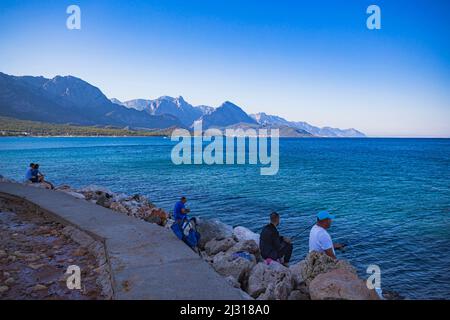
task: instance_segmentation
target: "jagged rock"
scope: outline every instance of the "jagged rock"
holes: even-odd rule
[[[38,291],[45,290],[49,289],[44,285],[40,284],[35,285],[32,289],[32,291]]]
[[[309,294],[303,291],[299,290],[293,290],[290,294],[288,298],[288,300],[310,300],[310,298]]]
[[[306,264],[305,260],[303,260],[293,265],[289,266],[294,282],[295,286],[296,287],[300,286],[304,281],[302,274],[302,270],[304,270],[306,266],[304,265]]]
[[[225,280],[232,286],[236,288],[240,288],[241,287],[239,282],[232,276],[231,275],[225,278]]]
[[[161,226],[163,226],[167,223],[168,215],[163,209],[158,209],[155,208],[151,209],[147,209],[146,214],[142,214],[145,216],[143,219],[148,222],[157,224]]]
[[[197,229],[201,236],[199,244],[200,249],[204,249],[206,243],[213,239],[217,239],[220,240],[226,238],[232,237],[233,231],[232,227],[221,222],[221,221],[214,219],[197,219]]]
[[[236,244],[236,241],[232,238],[224,238],[226,239],[219,240],[213,239],[207,242],[205,246],[205,250],[208,255],[215,255],[220,252],[226,251],[232,247]]]
[[[89,185],[79,190],[79,192],[84,193],[92,192],[94,193],[99,191],[105,193],[109,194],[113,194],[110,190],[104,187],[93,185]]]
[[[109,208],[111,204],[111,197],[108,197],[108,194],[103,194],[96,200],[96,204],[102,206],[106,208]]]
[[[9,290],[9,287],[7,286],[0,286],[0,294],[5,292]]]
[[[42,183],[28,183],[27,181],[27,185],[28,185],[32,187],[46,189],[51,189],[50,185]]]
[[[8,256],[5,250],[0,250],[0,259],[3,258],[7,257]]]
[[[249,254],[249,259],[243,257],[236,254],[232,254],[220,252],[213,259],[212,266],[217,272],[223,276],[232,276],[241,283],[245,283],[251,270],[256,263],[255,257]]]
[[[255,241],[253,240],[245,240],[237,242],[227,251],[231,253],[236,252],[247,252],[257,256],[261,253],[259,253],[259,248]]]
[[[273,261],[268,265],[263,262],[258,263],[251,271],[248,281],[247,291],[252,297],[265,300],[277,299],[282,300],[286,300],[294,287],[294,282],[290,270],[277,262]]]
[[[356,270],[345,260],[335,260],[325,254],[325,253],[312,252],[307,255],[304,261],[300,265],[301,276],[304,281],[308,286],[312,280],[318,275],[329,271],[335,269],[343,269],[347,270],[352,273],[356,274]]]
[[[359,300],[380,300],[375,290],[369,290],[366,285],[365,281],[361,280],[356,274],[347,269],[334,269],[324,273],[322,273],[316,276],[310,283],[309,288],[310,295],[312,300],[328,300],[332,299]]]
[[[249,229],[245,227],[241,226],[238,226],[233,229],[233,236],[236,240],[240,242],[241,241],[252,240],[259,244],[259,241],[260,235],[253,232]]]
[[[64,185],[66,184],[55,187],[55,189],[53,190],[60,191],[67,190],[71,190],[71,187],[68,185]]]
[[[397,292],[388,290],[383,290],[382,293],[383,298],[387,300],[401,300],[405,299],[404,297]]]
[[[126,214],[128,214],[128,210],[119,202],[112,202],[110,206],[110,209]]]

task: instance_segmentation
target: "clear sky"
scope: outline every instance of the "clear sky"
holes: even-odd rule
[[[155,98],[162,95],[183,96],[189,103],[217,106],[227,99],[236,103],[249,113],[262,112],[279,115],[290,120],[305,121],[318,126],[355,127],[372,136],[450,136],[450,1],[400,0],[337,0],[285,1],[219,0],[99,1],[1,0],[0,5],[0,72],[17,75],[75,75],[99,87],[108,97],[123,100],[138,98]],[[367,30],[366,25],[366,9],[371,3],[381,7],[382,30]],[[81,30],[67,30],[66,25],[66,7],[75,3],[81,7]]]

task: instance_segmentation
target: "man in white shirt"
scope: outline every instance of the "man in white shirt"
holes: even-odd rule
[[[327,231],[331,225],[332,220],[335,217],[327,211],[322,211],[317,214],[317,222],[312,228],[310,232],[309,243],[309,252],[315,251],[320,253],[323,252],[334,259],[336,260],[335,249],[341,249],[345,246],[341,244],[333,244],[331,237]]]

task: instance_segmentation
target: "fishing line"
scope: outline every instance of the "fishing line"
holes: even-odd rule
[[[347,201],[343,204],[336,208],[332,210],[329,211],[334,212],[338,211],[352,203],[361,196],[360,195],[358,192],[358,194]],[[309,226],[292,237],[291,236],[291,240],[293,240],[297,238],[303,234],[306,231],[312,228],[316,223],[315,221],[311,226]]]

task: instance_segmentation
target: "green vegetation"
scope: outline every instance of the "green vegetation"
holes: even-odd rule
[[[171,134],[172,129],[154,130],[139,130],[110,127],[82,126],[62,124],[53,124],[41,122],[15,119],[6,117],[0,117],[0,137],[11,136],[166,136]]]

